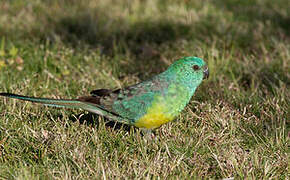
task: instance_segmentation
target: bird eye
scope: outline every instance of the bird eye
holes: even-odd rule
[[[199,70],[199,66],[198,65],[194,65],[193,68],[195,71]]]

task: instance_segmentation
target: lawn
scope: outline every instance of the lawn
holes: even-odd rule
[[[217,179],[233,177],[237,179],[288,179],[289,175],[290,99],[290,0],[234,0],[228,1],[198,0],[126,0],[122,1],[112,0],[95,1],[91,0],[64,0],[60,1],[28,0],[14,0],[12,1],[0,1],[0,92],[10,92],[24,95],[57,98],[75,98],[79,96],[88,95],[91,90],[102,88],[120,88],[140,82],[165,70],[173,61],[186,56],[197,56],[202,58],[209,64],[210,76],[197,90],[190,103],[178,118],[156,130],[154,139],[150,141],[144,137],[139,129],[112,122],[78,109],[62,109],[48,107],[0,97],[0,178],[9,179],[147,179],[155,178],[188,179],[212,178]]]

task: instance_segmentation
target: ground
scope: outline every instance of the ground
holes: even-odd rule
[[[202,58],[209,64],[210,78],[202,83],[190,103],[177,119],[156,130],[154,139],[150,142],[143,136],[139,129],[110,122],[102,117],[95,116],[81,110],[58,109],[0,97],[0,177],[6,179],[105,179],[120,178],[124,179],[151,178],[199,178],[203,177],[218,179],[232,177],[239,179],[249,178],[258,179],[289,179],[289,134],[290,36],[290,0],[242,0],[223,1],[167,0],[128,0],[124,1],[108,0],[101,1],[85,0],[42,1],[16,0],[13,1],[0,1],[0,92],[11,92],[25,95],[58,98],[74,98],[88,94],[92,90],[100,88],[120,88],[142,81],[163,71],[175,60],[185,56],[197,56]]]

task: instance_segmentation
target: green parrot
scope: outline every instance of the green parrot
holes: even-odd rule
[[[186,57],[176,61],[165,71],[143,82],[127,87],[128,88],[114,90],[102,89],[95,90],[91,92],[91,96],[86,96],[75,99],[59,99],[39,98],[23,96],[9,93],[0,93],[1,96],[39,103],[50,106],[58,107],[77,108],[83,109],[96,114],[104,116],[112,120],[123,123],[150,130],[160,127],[161,125],[173,120],[184,108],[188,104],[196,89],[201,83],[203,79],[208,78],[209,74],[208,68],[202,59],[197,57]]]

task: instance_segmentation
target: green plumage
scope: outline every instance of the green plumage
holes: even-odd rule
[[[164,72],[148,80],[135,85],[113,91],[105,89],[96,90],[91,92],[91,96],[80,97],[80,98],[74,100],[54,99],[29,97],[6,93],[0,93],[0,95],[12,98],[39,103],[50,106],[74,108],[80,108],[109,118],[116,121],[150,129],[158,127],[162,124],[174,119],[190,100],[202,80],[208,76],[208,70],[206,64],[202,59],[195,57],[186,57],[175,62]]]

